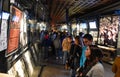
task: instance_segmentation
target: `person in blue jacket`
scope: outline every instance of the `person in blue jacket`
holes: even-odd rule
[[[83,40],[84,46],[82,48],[82,54],[80,58],[80,68],[83,67],[84,67],[84,65],[86,58],[85,53],[87,46],[92,45],[93,40],[93,36],[90,34],[86,34],[83,36]]]

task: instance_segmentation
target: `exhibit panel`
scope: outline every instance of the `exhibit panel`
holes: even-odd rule
[[[6,49],[7,49],[7,31],[8,25],[7,20],[4,20],[3,18],[1,26],[0,39],[0,51],[2,51]]]
[[[119,23],[120,17],[118,16],[109,16],[107,17],[102,17],[100,20],[99,36],[98,39],[98,44],[103,45],[109,47],[111,47],[116,48],[117,46],[118,31],[118,25],[120,25]]]
[[[29,77],[27,71],[23,60],[21,59],[20,59],[12,66],[13,67],[8,70],[8,74],[13,75],[15,77]]]
[[[0,15],[0,51],[2,51],[6,49],[7,49],[7,41],[8,43],[7,39],[8,27],[8,21],[10,14],[11,13],[6,12],[1,10]]]
[[[8,42],[8,46],[6,54],[6,56],[12,55],[10,54],[15,53],[15,50],[17,50],[19,46],[19,42],[20,30],[20,26],[22,15],[22,11],[15,6],[13,5],[11,5],[10,8],[11,15],[10,18],[10,22],[9,33]]]
[[[120,24],[120,20],[119,22],[120,18],[120,16],[105,16],[100,18],[99,34],[98,41],[98,45],[103,51],[103,56],[104,54],[103,60],[111,64],[113,64],[114,60],[116,56],[117,50],[118,35],[118,28]]]

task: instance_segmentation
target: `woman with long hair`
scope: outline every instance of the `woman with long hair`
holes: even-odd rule
[[[86,50],[85,52],[86,60],[84,66],[83,65],[82,70],[78,71],[80,72],[79,75],[81,77],[104,77],[104,68],[102,64],[102,60],[101,62],[103,56],[101,50],[95,45],[89,45]]]

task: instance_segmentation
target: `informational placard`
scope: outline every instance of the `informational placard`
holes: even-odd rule
[[[12,5],[10,7],[10,11],[12,15],[11,17],[10,15],[10,24],[9,35],[8,39],[9,37],[8,42],[7,55],[12,54],[17,48],[18,50],[19,42],[20,30],[20,26],[22,15],[22,11],[20,10],[16,7]]]
[[[8,25],[7,20],[2,20],[1,28],[0,39],[0,51],[7,49],[7,29]]]

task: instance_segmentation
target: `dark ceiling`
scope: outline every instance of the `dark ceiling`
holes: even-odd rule
[[[31,16],[35,16],[38,19],[42,20],[46,20],[57,23],[60,22],[65,22],[66,20],[66,9],[68,9],[68,11],[69,19],[70,19],[83,16],[89,14],[93,12],[98,13],[94,11],[102,12],[106,10],[105,9],[103,10],[99,10],[101,9],[117,3],[119,2],[120,4],[120,1],[118,0],[17,0],[17,1],[24,9],[28,10]],[[113,7],[108,7],[111,8]],[[108,9],[107,7],[106,9]]]

